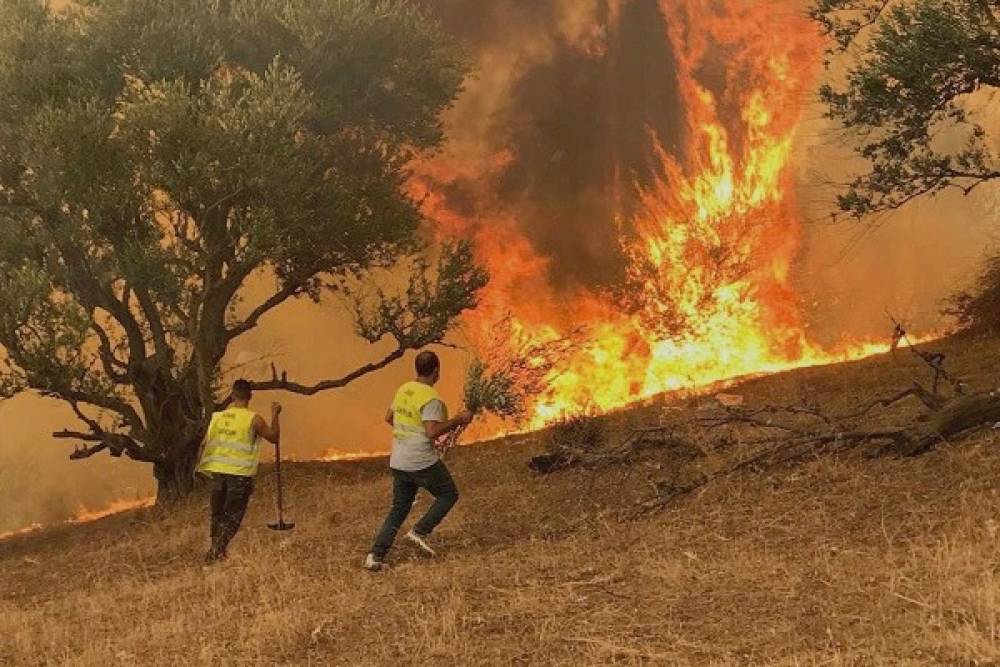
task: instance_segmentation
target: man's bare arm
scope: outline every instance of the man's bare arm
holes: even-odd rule
[[[280,439],[280,421],[281,405],[277,403],[272,403],[272,414],[271,423],[269,426],[261,416],[255,415],[253,426],[257,435],[264,438],[274,444],[278,443]]]
[[[428,438],[434,440],[462,426],[465,426],[471,423],[473,416],[469,411],[465,410],[460,413],[453,418],[442,422],[438,421],[424,421],[425,432]]]

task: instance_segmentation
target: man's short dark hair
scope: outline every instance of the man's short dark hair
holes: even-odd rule
[[[232,394],[235,399],[243,401],[249,401],[252,394],[252,388],[249,382],[244,379],[239,379],[234,382],[232,390]]]
[[[416,374],[420,377],[430,377],[434,372],[440,368],[440,361],[437,355],[432,351],[422,351],[416,356],[415,363]]]

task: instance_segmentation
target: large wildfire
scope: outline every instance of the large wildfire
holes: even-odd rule
[[[589,410],[606,411],[665,392],[707,386],[729,378],[862,357],[886,349],[886,345],[854,343],[829,351],[809,342],[790,275],[800,244],[800,215],[791,166],[792,147],[803,109],[812,95],[822,45],[806,18],[788,9],[776,11],[775,3],[751,3],[738,0],[659,0],[667,30],[683,112],[684,144],[669,151],[651,136],[660,172],[652,185],[632,184],[639,200],[627,216],[618,215],[616,235],[626,262],[625,277],[616,288],[557,290],[546,279],[548,258],[536,251],[502,210],[488,220],[466,218],[451,205],[446,192],[457,180],[478,181],[483,198],[511,155],[501,150],[487,164],[466,162],[454,151],[418,168],[414,188],[445,235],[473,235],[493,277],[482,308],[468,318],[468,332],[474,344],[494,335],[493,323],[505,313],[513,314],[516,333],[539,340],[557,339],[579,328],[581,339],[574,354],[551,379],[551,391],[535,406],[531,425],[539,426],[562,415]],[[608,14],[609,32],[613,34],[622,2]],[[721,75],[705,76],[721,58]]]
[[[811,340],[794,283],[794,266],[801,249],[802,215],[795,191],[793,144],[815,89],[823,45],[797,0],[546,0],[424,0],[479,55],[480,70],[447,125],[448,142],[441,154],[414,166],[411,188],[442,237],[471,237],[492,276],[479,309],[466,318],[463,329],[474,349],[492,346],[499,331],[540,342],[573,338],[572,351],[548,380],[549,390],[533,407],[527,427],[539,427],[568,414],[613,410],[666,392],[705,389],[734,378],[860,358],[887,350],[888,344],[849,340],[832,350]],[[548,150],[552,135],[570,134],[566,142],[602,141],[593,130],[604,131],[605,151],[583,151],[591,161],[599,153],[600,186],[595,188],[564,150]],[[592,88],[559,105],[557,86],[592,64],[605,74],[603,106]],[[549,172],[548,198],[557,202],[526,215],[524,201],[538,199],[538,192],[519,190],[511,173],[519,169],[521,180]],[[98,511],[79,507],[69,523],[92,521],[120,511],[149,506],[152,498],[117,501]],[[556,61],[556,52],[573,67],[551,66],[547,75],[526,86],[526,65]],[[551,118],[532,117],[516,107],[540,96]],[[506,122],[533,130],[514,142],[496,128]],[[325,460],[351,460],[374,455],[331,449],[320,456]],[[576,274],[601,273],[600,281],[566,279],[567,266],[585,266]],[[635,157],[636,136],[651,167],[642,174]],[[41,528],[38,523],[0,536],[0,540]],[[643,109],[620,113],[638,98]]]

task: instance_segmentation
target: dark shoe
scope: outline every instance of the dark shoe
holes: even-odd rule
[[[210,550],[206,555],[204,560],[205,560],[206,565],[210,565],[218,563],[224,561],[228,558],[228,554],[224,551],[219,553],[214,550]]]

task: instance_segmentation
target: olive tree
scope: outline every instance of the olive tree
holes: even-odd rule
[[[1000,177],[1000,158],[995,137],[991,138],[966,103],[970,96],[986,88],[1000,88],[1000,5],[994,0],[813,0],[811,15],[832,40],[830,54],[839,62],[847,61],[847,73],[844,81],[823,86],[820,94],[829,116],[857,138],[857,152],[869,169],[853,178],[838,196],[839,209],[856,218],[899,208],[918,197],[953,189],[969,194]]]
[[[287,300],[301,298],[320,303],[373,270],[398,265],[413,268],[408,288],[359,305],[357,332],[370,342],[392,339],[392,352],[345,375],[310,383],[277,374],[253,381],[256,389],[310,394],[340,387],[399,358],[408,350],[441,341],[462,311],[472,308],[486,279],[465,243],[444,244],[434,262],[420,260],[420,207],[406,194],[407,164],[443,141],[441,113],[456,99],[467,71],[462,56],[425,12],[407,0],[91,0],[58,12],[39,0],[0,0],[0,343],[3,347],[0,396],[31,391],[69,403],[82,426],[55,434],[81,443],[72,456],[80,459],[103,451],[151,464],[162,501],[190,491],[197,449],[212,411],[227,402],[221,371],[229,347]],[[268,296],[256,304],[247,300],[247,284],[269,284]]]

